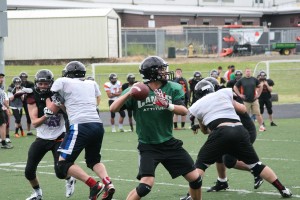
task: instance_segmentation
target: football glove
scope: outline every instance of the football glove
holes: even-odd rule
[[[155,89],[154,91],[155,95],[155,99],[154,104],[159,106],[167,108],[169,107],[169,103],[167,99],[166,98],[166,93],[163,93],[161,89]]]
[[[47,119],[48,118],[54,115],[54,114],[49,108],[45,107],[44,110],[44,115]]]
[[[64,104],[64,100],[62,96],[58,93],[54,93],[52,97],[51,98],[53,103],[57,106],[62,106],[60,105]]]

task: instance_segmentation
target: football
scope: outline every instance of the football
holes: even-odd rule
[[[134,85],[133,85],[131,89],[131,95],[134,99],[139,100],[143,100],[147,98],[149,93],[149,87],[143,83],[138,83]]]

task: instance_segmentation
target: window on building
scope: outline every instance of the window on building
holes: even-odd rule
[[[203,19],[203,25],[210,25],[211,19]]]
[[[224,22],[225,25],[229,25],[233,24],[234,20],[232,19],[225,19]]]
[[[218,0],[203,0],[203,2],[218,2]]]
[[[234,0],[222,0],[222,2],[227,3],[234,3]]]
[[[253,21],[244,21],[243,20],[242,25],[253,25]]]
[[[189,19],[180,19],[180,25],[188,25]]]
[[[264,3],[263,0],[255,0],[255,3]]]

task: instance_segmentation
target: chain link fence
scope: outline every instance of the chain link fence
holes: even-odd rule
[[[264,54],[276,50],[273,46],[277,43],[293,43],[297,46],[293,48],[289,47],[292,50],[288,53],[295,53],[300,52],[300,28],[270,28],[266,26],[262,27],[248,27],[246,28],[237,26],[237,28],[205,27],[172,27],[156,29],[122,29],[122,43],[123,55],[124,57],[133,56],[138,56],[157,55],[163,57],[181,57],[234,56],[238,56]]]

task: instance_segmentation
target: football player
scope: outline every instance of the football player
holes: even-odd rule
[[[31,131],[31,121],[28,110],[27,105],[26,97],[27,99],[27,97],[25,93],[23,103],[23,107],[25,114],[27,122],[27,135],[33,135],[33,133]],[[25,88],[32,88],[34,87],[34,83],[30,81],[28,81],[28,74],[25,72],[21,72],[19,75],[19,76],[21,80],[22,81],[21,86]]]
[[[70,128],[63,140],[58,150],[60,153],[58,164],[58,170],[65,176],[72,176],[86,184],[90,188],[89,199],[94,200],[104,191],[102,196],[102,200],[111,200],[115,191],[114,187],[103,163],[101,163],[101,153],[100,155],[104,133],[103,123],[98,114],[96,108],[98,105],[100,98],[100,91],[95,81],[85,80],[86,68],[81,62],[73,61],[66,65],[65,70],[65,77],[58,78],[53,84],[50,90],[55,93],[53,97],[53,101],[48,108],[53,112],[57,112],[58,108],[66,109],[70,125]],[[74,163],[82,151],[85,150],[85,159],[87,167],[94,171],[98,177],[102,178],[102,183],[97,181],[86,173],[79,165]],[[78,112],[78,108],[80,108],[80,112]]]
[[[137,82],[135,79],[135,78],[134,74],[130,73],[127,76],[127,83],[124,83],[122,86],[122,91],[123,91],[128,88],[133,86],[134,83],[138,83]],[[133,120],[132,118],[133,114],[131,109],[127,109],[129,123],[131,130],[132,133],[134,131],[133,124]]]
[[[46,69],[38,71],[35,76],[35,85],[33,90],[31,90],[31,93],[27,93],[27,100],[26,98],[29,114],[32,121],[32,125],[36,128],[37,136],[36,140],[32,143],[29,149],[27,161],[25,169],[25,176],[31,185],[33,189],[33,193],[25,200],[41,200],[43,197],[43,193],[36,175],[37,167],[47,152],[51,151],[53,156],[55,173],[58,178],[66,178],[66,197],[69,197],[73,194],[76,180],[71,176],[66,177],[59,171],[57,163],[58,163],[59,153],[57,151],[61,143],[66,131],[65,127],[65,123],[62,110],[55,115],[46,107],[49,103],[50,99],[53,94],[50,90],[51,86],[53,83],[54,79],[53,75],[51,71]]]
[[[197,83],[203,79],[202,76],[201,72],[198,71],[194,72],[193,77],[194,78],[189,79],[188,84],[189,82],[190,94],[190,98],[193,98],[189,100],[191,106],[192,104],[193,106],[193,102],[194,103],[198,100],[196,96],[195,95],[194,89]],[[195,122],[194,123],[195,119],[194,116],[190,116],[191,124],[191,126],[193,126]]]
[[[201,132],[209,135],[207,140],[201,148],[198,154],[197,159],[195,164],[198,170],[199,174],[203,177],[206,169],[211,165],[215,163],[218,159],[222,157],[223,162],[227,168],[232,168],[236,166],[238,161],[237,158],[245,163],[247,167],[255,177],[261,177],[273,185],[280,193],[283,197],[288,198],[292,196],[290,190],[281,184],[273,170],[260,162],[255,150],[251,143],[249,134],[240,121],[240,119],[236,112],[246,113],[246,107],[233,99],[233,92],[231,88],[221,89],[214,93],[214,87],[210,82],[203,80],[196,85],[195,90],[200,99],[188,109],[198,120]]]
[[[109,106],[121,95],[122,91],[122,84],[118,79],[117,74],[113,73],[109,74],[109,82],[107,82],[104,84],[104,88],[109,99],[108,103],[109,105]],[[120,114],[119,121],[119,130],[120,132],[124,132],[123,126],[123,122],[126,115],[124,110],[123,110],[118,113]],[[111,116],[110,123],[111,121],[112,132],[116,132],[115,125],[115,112],[111,112]]]
[[[172,131],[173,127],[173,115],[187,115],[188,111],[184,104],[184,94],[181,85],[167,80],[173,80],[174,72],[167,72],[168,64],[162,58],[155,56],[149,56],[140,65],[139,70],[144,82],[150,89],[148,96],[145,100],[136,100],[131,97],[131,92],[129,88],[123,92],[123,95],[114,101],[110,107],[110,112],[117,112],[124,106],[133,110],[136,123],[136,131],[138,135],[139,165],[139,171],[137,177],[140,181],[137,187],[132,190],[127,196],[127,200],[137,200],[142,198],[149,194],[154,183],[155,179],[155,170],[158,164],[162,163],[165,168],[170,174],[172,178],[183,176],[189,182],[190,194],[194,200],[200,200],[202,180],[195,168],[192,158],[182,146],[182,141],[174,138]]]

